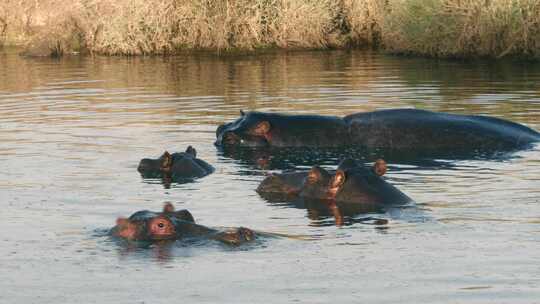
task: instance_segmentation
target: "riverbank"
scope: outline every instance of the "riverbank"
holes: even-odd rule
[[[185,51],[209,50],[217,53],[243,51],[248,52],[269,48],[290,49],[311,49],[369,47],[395,53],[439,57],[471,58],[480,57],[509,57],[540,58],[540,1],[536,0],[345,0],[217,0],[133,0],[129,1],[93,0],[78,0],[67,3],[58,0],[22,1],[7,0],[0,3],[0,44],[26,46],[28,55],[59,55],[75,52],[109,55],[149,55],[174,54]]]

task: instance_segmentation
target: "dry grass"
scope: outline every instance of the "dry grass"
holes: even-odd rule
[[[59,55],[65,50],[79,50],[84,40],[84,32],[80,25],[86,19],[80,18],[79,11],[81,7],[77,1],[71,2],[56,0],[39,1],[37,0],[3,0],[0,4],[0,39],[0,44],[7,42],[13,45],[18,45],[39,46],[44,49],[48,49],[49,53],[55,53]]]
[[[268,47],[295,48],[321,48],[336,44],[336,40],[332,32],[334,28],[333,20],[337,6],[332,0],[309,0],[305,1],[293,0],[225,0],[155,1],[135,0],[130,2],[120,1],[112,4],[107,0],[97,1],[108,5],[107,9],[100,8],[93,11],[92,15],[99,19],[91,49],[99,53],[114,54],[157,54],[174,52],[181,49],[206,49],[222,51],[236,49],[249,50]]]
[[[342,0],[343,14],[343,19],[345,28],[342,32],[347,35],[347,41],[349,45],[364,46],[378,46],[380,43],[382,30],[381,26],[387,5],[384,0],[365,0],[361,1],[355,0]]]
[[[536,0],[396,0],[391,2],[391,9],[386,17],[384,23],[383,40],[386,47],[392,51],[402,53],[411,53],[442,57],[503,57],[509,55],[527,57],[540,57],[540,1]]]
[[[93,53],[131,55],[172,53],[186,49],[205,49],[221,51],[234,50],[250,50],[275,47],[288,49],[341,47],[359,40],[363,43],[372,43],[374,27],[370,9],[377,0],[356,1],[352,0],[337,1],[333,0],[118,0],[83,0],[73,1],[68,5],[60,5],[58,0],[6,0],[0,6],[0,34],[3,28],[12,35],[5,36],[11,44],[25,43],[68,51],[72,51],[82,47]],[[3,24],[4,16],[14,16]],[[366,27],[363,23],[365,19],[370,23]]]
[[[0,5],[0,45],[5,41],[11,44],[26,44],[31,48],[58,54],[81,50],[100,54],[119,55],[169,54],[184,50],[211,50],[215,51],[252,50],[263,48],[319,48],[361,46],[379,46],[392,52],[444,57],[462,57],[481,56],[500,57],[509,56],[540,57],[540,0],[116,0],[76,0],[72,1],[46,0],[1,0]]]

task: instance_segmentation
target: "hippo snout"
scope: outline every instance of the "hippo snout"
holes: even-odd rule
[[[226,131],[219,136],[215,143],[215,145],[219,146],[223,145],[227,145],[231,146],[238,145],[242,143],[242,139],[239,136],[234,133],[230,131]]]
[[[265,193],[270,194],[285,194],[287,195],[296,193],[300,191],[300,189],[296,187],[291,183],[284,180],[278,175],[273,174],[268,176],[261,182],[256,191],[261,194]]]
[[[138,172],[142,173],[147,172],[153,169],[154,165],[154,162],[150,159],[142,159],[139,164],[137,168]]]

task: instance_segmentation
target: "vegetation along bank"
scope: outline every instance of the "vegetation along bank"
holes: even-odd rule
[[[136,55],[173,54],[189,50],[208,50],[220,53],[274,48],[283,49],[313,49],[367,47],[381,49],[392,53],[409,54],[438,57],[462,58],[487,57],[498,58],[505,57],[540,58],[540,0],[75,0],[71,1],[51,0],[2,0],[0,4],[0,45],[24,45],[28,55],[59,55],[76,52],[109,55]]]

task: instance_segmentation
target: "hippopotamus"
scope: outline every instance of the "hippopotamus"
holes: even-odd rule
[[[144,158],[140,162],[137,169],[144,178],[166,178],[175,181],[179,180],[203,177],[213,172],[214,168],[209,164],[203,160],[196,158],[197,152],[192,146],[188,146],[185,152],[175,153],[170,154],[169,152],[165,151],[159,158],[155,159]]]
[[[217,128],[216,133],[217,140],[214,145],[221,146],[241,146],[258,147],[262,146],[283,147],[328,147],[344,145],[348,139],[348,132],[347,123],[342,118],[331,116],[309,115],[290,115],[274,113],[252,112],[245,113],[240,111],[241,117],[235,121],[221,125]]]
[[[540,133],[523,125],[494,117],[443,113],[414,109],[390,109],[349,115],[344,117],[313,115],[290,115],[275,113],[253,112],[244,113],[236,120],[219,126],[216,131],[216,147],[308,147],[323,148],[348,146],[365,149],[384,149],[394,151],[480,151],[503,151],[524,148],[540,140]]]
[[[225,229],[216,229],[197,224],[191,214],[188,210],[183,210],[175,211],[172,204],[166,203],[161,213],[145,210],[136,212],[128,218],[118,218],[114,227],[109,231],[112,236],[121,238],[130,241],[136,241],[149,242],[169,240],[177,240],[197,238],[202,238],[220,241],[229,245],[238,245],[255,240],[256,236],[255,232],[247,228],[242,227]]]
[[[408,196],[382,178],[387,170],[386,162],[381,159],[377,160],[371,168],[352,159],[344,159],[335,171],[328,171],[318,166],[314,166],[309,171],[274,174],[267,177],[261,182],[256,191],[262,196],[283,195],[291,198],[298,197],[308,199],[324,200],[330,202],[340,202],[353,204],[376,205],[402,205],[412,201]]]

